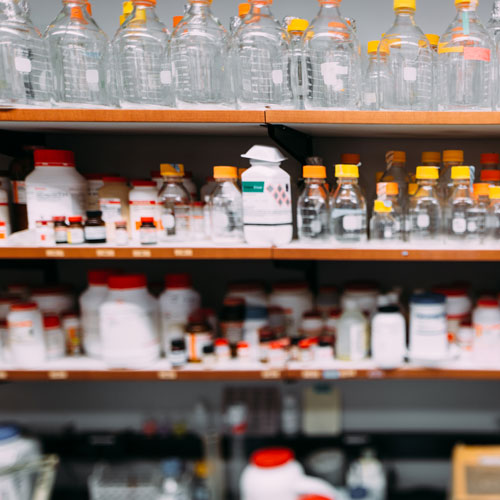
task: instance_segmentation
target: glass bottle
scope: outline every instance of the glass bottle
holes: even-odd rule
[[[500,61],[500,0],[494,0],[491,15],[486,27],[494,45],[495,52],[495,56],[497,60],[497,67],[494,76],[495,80],[494,91],[494,106],[498,109],[500,102],[500,68],[498,65],[498,61]]]
[[[418,166],[416,174],[418,188],[416,192],[409,200],[409,238],[412,242],[436,240],[440,237],[442,226],[442,209],[437,194],[437,183],[439,176],[439,171],[437,167],[430,167]]]
[[[421,156],[421,165],[424,166],[434,166],[439,168],[441,164],[441,154],[440,152],[436,152],[426,151],[428,152],[423,152]]]
[[[388,203],[392,209],[391,214],[396,223],[395,232],[396,230],[397,236],[406,239],[405,232],[406,234],[406,215],[399,202],[399,185],[395,182],[379,182],[377,185],[377,199]]]
[[[294,107],[297,109],[304,109],[304,98],[305,92],[303,62],[303,41],[304,33],[307,29],[309,25],[309,21],[302,19],[293,19],[289,24],[287,29],[290,37],[290,67],[291,83],[294,102]]]
[[[323,166],[308,166],[303,166],[303,176],[305,180],[305,184],[304,189],[298,200],[297,214],[299,239],[305,241],[315,241],[327,239],[329,234],[329,196],[326,184],[326,168]]]
[[[386,108],[402,110],[428,110],[432,108],[433,80],[432,51],[428,41],[421,29],[417,26],[414,19],[416,8],[416,0],[394,0],[394,9],[396,16],[394,24],[383,36],[380,47],[389,51],[388,62],[393,78],[393,88],[392,99]]]
[[[320,5],[319,13],[312,22],[305,34],[304,51],[304,68],[306,72],[306,87],[305,105],[306,109],[358,109],[360,104],[361,84],[361,60],[357,38],[353,30],[341,15],[339,8],[341,0],[318,0]]]
[[[57,105],[77,107],[92,107],[109,104],[107,85],[110,81],[109,48],[108,40],[106,35],[89,15],[84,0],[63,0],[63,9],[48,27],[44,35],[49,45],[52,65],[55,99]]]
[[[177,107],[186,109],[212,109],[216,106],[226,107],[234,101],[230,91],[230,70],[227,66],[228,56],[228,33],[218,20],[213,15],[210,8],[212,0],[188,0],[187,11],[184,17],[175,28],[171,38],[170,47],[173,75],[174,94]]]
[[[161,174],[164,179],[164,183],[158,195],[160,210],[160,218],[161,224],[159,242],[181,241],[185,242],[190,240],[190,233],[191,199],[189,194],[183,185],[183,177],[184,173],[182,165],[177,164],[161,164]]]
[[[445,213],[445,232],[448,238],[455,240],[463,240],[467,238],[470,214],[474,204],[471,193],[470,186],[470,171],[469,167],[463,166],[457,166],[452,168],[452,174],[453,186],[452,193],[448,201]]]
[[[378,199],[374,201],[374,211],[370,223],[370,240],[381,241],[395,240],[399,239],[400,230],[399,232],[400,225],[393,214],[393,209],[390,201]]]
[[[489,234],[490,238],[494,240],[500,240],[500,186],[490,186],[489,193],[490,198],[489,215],[489,225],[490,229]]]
[[[244,18],[250,11],[250,7],[251,7],[249,3],[240,3],[238,6],[238,15],[230,17],[230,33],[232,37],[241,25]]]
[[[359,169],[357,165],[336,165],[336,176],[338,179],[338,185],[333,195],[333,199],[331,203],[331,233],[338,242],[355,242],[366,241],[367,237],[367,222],[366,201],[358,185],[359,173]]]
[[[113,63],[116,67],[118,92],[121,107],[156,106],[168,106],[173,104],[171,88],[172,78],[169,56],[169,33],[165,25],[159,21],[155,8],[157,0],[133,0],[134,9],[132,13],[119,28],[112,42],[113,58]]]
[[[486,183],[475,183],[473,186],[473,199],[474,203],[472,209],[470,209],[467,227],[468,238],[481,242],[484,242],[488,234],[488,226],[489,220],[488,213],[490,204],[489,191],[489,185]]]
[[[399,188],[398,193],[398,198],[399,204],[402,208],[404,212],[407,208],[408,196],[407,198],[409,179],[406,167],[406,153],[402,151],[390,151],[386,153],[386,169],[380,181],[383,182],[396,182]]]
[[[42,39],[40,32],[33,24],[29,16],[29,11],[21,0],[0,0],[0,104],[8,106],[46,106],[50,103],[52,96],[52,79],[47,45]]]
[[[440,171],[438,187],[438,195],[442,203],[445,205],[451,193],[453,182],[451,176],[452,168],[455,166],[459,166],[463,165],[464,159],[464,152],[460,150],[445,150],[443,153],[443,167]]]
[[[211,232],[212,240],[216,243],[243,243],[243,219],[242,221],[243,208],[242,195],[237,183],[237,167],[232,167],[218,166],[214,168],[214,175],[217,185],[210,199],[211,211]]]
[[[387,107],[387,103],[391,100],[390,92],[392,92],[392,87],[393,81],[388,64],[388,54],[387,47],[382,47],[379,52],[380,41],[376,40],[368,42],[368,55],[369,59],[368,66],[363,79],[363,109],[368,110],[376,110]]]
[[[234,66],[234,85],[238,107],[245,109],[262,109],[269,106],[278,109],[289,109],[293,108],[289,58],[289,38],[287,33],[275,18],[270,9],[273,0],[250,0],[251,10],[233,37],[231,52],[231,56]]]
[[[438,61],[439,43],[440,39],[439,35],[433,34],[426,34],[425,36],[429,42],[432,53],[433,79],[433,96],[432,109],[437,111],[438,107],[438,101],[437,103],[438,94],[437,90],[439,85],[438,74]]]
[[[348,361],[359,361],[365,359],[368,354],[369,339],[368,330],[368,323],[366,318],[359,308],[356,299],[348,298],[344,300],[343,308],[344,310],[339,320],[337,330],[336,353],[338,359]]]
[[[478,0],[455,0],[457,15],[441,39],[438,58],[439,100],[439,109],[444,111],[453,110],[492,110],[493,102],[493,89],[495,73],[495,63],[496,59],[493,41],[478,16],[476,11]]]

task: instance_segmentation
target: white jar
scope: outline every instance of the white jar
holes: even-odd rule
[[[90,270],[88,273],[88,287],[81,295],[79,299],[81,317],[82,339],[84,350],[89,357],[96,358],[101,358],[102,354],[99,309],[101,305],[105,300],[108,294],[108,282],[109,278],[114,272],[110,270]]]
[[[418,295],[414,295],[410,301],[410,324],[409,347],[409,357],[414,360],[419,361],[438,361],[446,359],[448,355],[447,320],[446,319],[446,300],[443,295],[428,293]]]
[[[37,304],[42,314],[52,314],[61,315],[66,312],[74,310],[75,302],[74,297],[68,288],[62,285],[57,286],[42,287],[38,287],[33,290],[31,296],[31,300]]]
[[[404,317],[397,306],[387,306],[379,308],[379,310],[372,319],[371,340],[371,346],[372,358],[380,368],[393,368],[401,366],[404,362],[407,350],[406,347],[406,322]]]
[[[246,242],[250,245],[282,246],[291,242],[293,233],[292,196],[289,174],[280,168],[280,163],[286,159],[276,148],[265,146],[254,146],[242,157],[250,159],[251,167],[241,175],[242,189],[244,234]]]
[[[99,210],[99,190],[104,184],[103,180],[104,176],[103,174],[87,174],[84,176],[87,182],[87,194],[86,211],[95,211]]]
[[[5,222],[5,235],[8,237],[11,233],[10,209],[9,204],[9,196],[8,191],[4,189],[0,189],[0,222]]]
[[[129,193],[129,197],[130,213],[129,213],[131,228],[131,237],[137,243],[140,239],[141,218],[146,217],[153,217],[156,227],[159,227],[158,195],[157,184],[153,181],[135,180],[131,182],[133,188]]]
[[[157,303],[153,296],[147,291],[145,275],[139,274],[115,275],[110,277],[108,282],[109,292],[105,302],[100,306],[100,326],[102,345],[102,357],[110,366],[120,368],[136,368],[148,366],[159,358],[160,352]]]
[[[48,360],[60,359],[66,356],[66,344],[65,335],[60,323],[59,317],[55,315],[48,315],[43,318],[45,340]]]
[[[483,298],[478,301],[477,306],[474,310],[472,318],[475,332],[475,336],[473,348],[473,359],[476,365],[481,366],[489,366],[497,368],[500,364],[500,311],[497,301],[492,298]]]
[[[339,359],[347,361],[357,361],[364,360],[368,354],[368,324],[366,318],[360,309],[355,299],[349,298],[344,301],[344,310],[339,319],[338,326],[336,348],[336,354]]]
[[[192,288],[192,283],[190,274],[180,273],[178,274],[167,274],[165,281],[166,288],[159,298],[160,313],[161,321],[162,343],[165,354],[170,352],[170,342],[175,339],[184,338],[186,328],[190,315],[201,307],[201,301],[199,293]]]
[[[299,330],[303,314],[313,308],[313,297],[306,283],[284,283],[279,283],[274,285],[273,290],[269,298],[270,305],[279,307],[283,309],[286,320],[286,334],[290,337],[299,337]]]
[[[47,358],[46,345],[45,345],[42,315],[35,302],[13,304],[7,318],[8,323],[10,351],[12,362],[20,367],[28,367],[41,364],[45,362]]]
[[[29,229],[36,229],[36,221],[52,221],[54,216],[85,216],[87,189],[86,180],[75,170],[74,152],[59,150],[45,150],[41,149],[34,152],[35,170],[26,177],[26,188]]]
[[[263,328],[268,325],[268,311],[267,307],[261,306],[249,305],[245,302],[245,309],[244,332],[243,339],[249,345],[252,352],[256,356],[258,350],[260,338],[259,337],[259,331]]]
[[[365,314],[370,317],[377,311],[379,290],[376,286],[368,284],[352,284],[354,285],[347,286],[344,291],[341,298],[341,308],[344,309],[346,300],[353,299],[357,304],[360,310]]]

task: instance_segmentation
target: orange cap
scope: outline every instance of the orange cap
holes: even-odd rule
[[[496,153],[483,153],[485,154],[481,154],[480,161],[481,164],[497,164],[497,166],[500,162],[500,155]]]
[[[380,197],[387,195],[391,196],[392,195],[398,195],[399,193],[399,187],[397,183],[395,182],[381,182],[377,183],[377,196]]]
[[[217,179],[228,178],[232,178],[237,179],[238,175],[237,168],[232,166],[215,166],[214,169],[214,178]]]
[[[87,0],[86,0],[85,4],[87,12],[90,15],[88,16],[92,16],[92,7],[91,3]]]
[[[341,157],[341,163],[344,164],[352,164],[356,165],[360,163],[360,154],[354,153],[343,153]]]
[[[444,151],[443,152],[443,162],[463,162],[464,160],[464,152],[461,150],[446,150]]]
[[[489,191],[490,187],[488,183],[474,183],[473,186],[473,193],[474,197],[485,196],[489,196]]]
[[[173,19],[173,28],[176,28],[183,18],[185,16],[178,15],[180,16],[174,16]]]
[[[70,15],[71,19],[76,19],[83,20],[84,18],[83,12],[81,7],[79,6],[74,6],[76,7],[71,7]]]
[[[250,11],[251,5],[248,3],[240,3],[238,7],[238,13],[239,17],[243,17],[247,15]]]
[[[481,182],[488,182],[493,181],[495,182],[500,181],[500,170],[486,169],[487,170],[482,170],[480,177]]]
[[[433,163],[438,166],[441,162],[441,153],[439,152],[431,152],[427,151],[422,153],[422,158],[421,156],[422,163]]]
[[[326,177],[326,168],[325,166],[315,165],[305,165],[303,168],[303,176],[304,178],[308,178],[325,179]]]
[[[394,151],[393,150],[392,155],[393,162],[398,163],[405,163],[406,161],[406,153],[402,151]]]

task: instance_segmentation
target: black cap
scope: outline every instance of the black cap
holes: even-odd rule
[[[215,351],[214,345],[212,344],[208,344],[204,346],[203,347],[203,354],[213,354]]]
[[[101,218],[102,216],[102,211],[98,211],[98,210],[96,211],[88,211],[86,212],[87,216],[87,218]]]
[[[171,346],[172,350],[185,350],[186,348],[186,344],[184,339],[175,339],[171,341]]]

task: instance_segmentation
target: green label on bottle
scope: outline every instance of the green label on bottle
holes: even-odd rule
[[[263,193],[264,191],[264,187],[265,183],[263,182],[243,182],[242,185],[242,191],[246,193]]]

